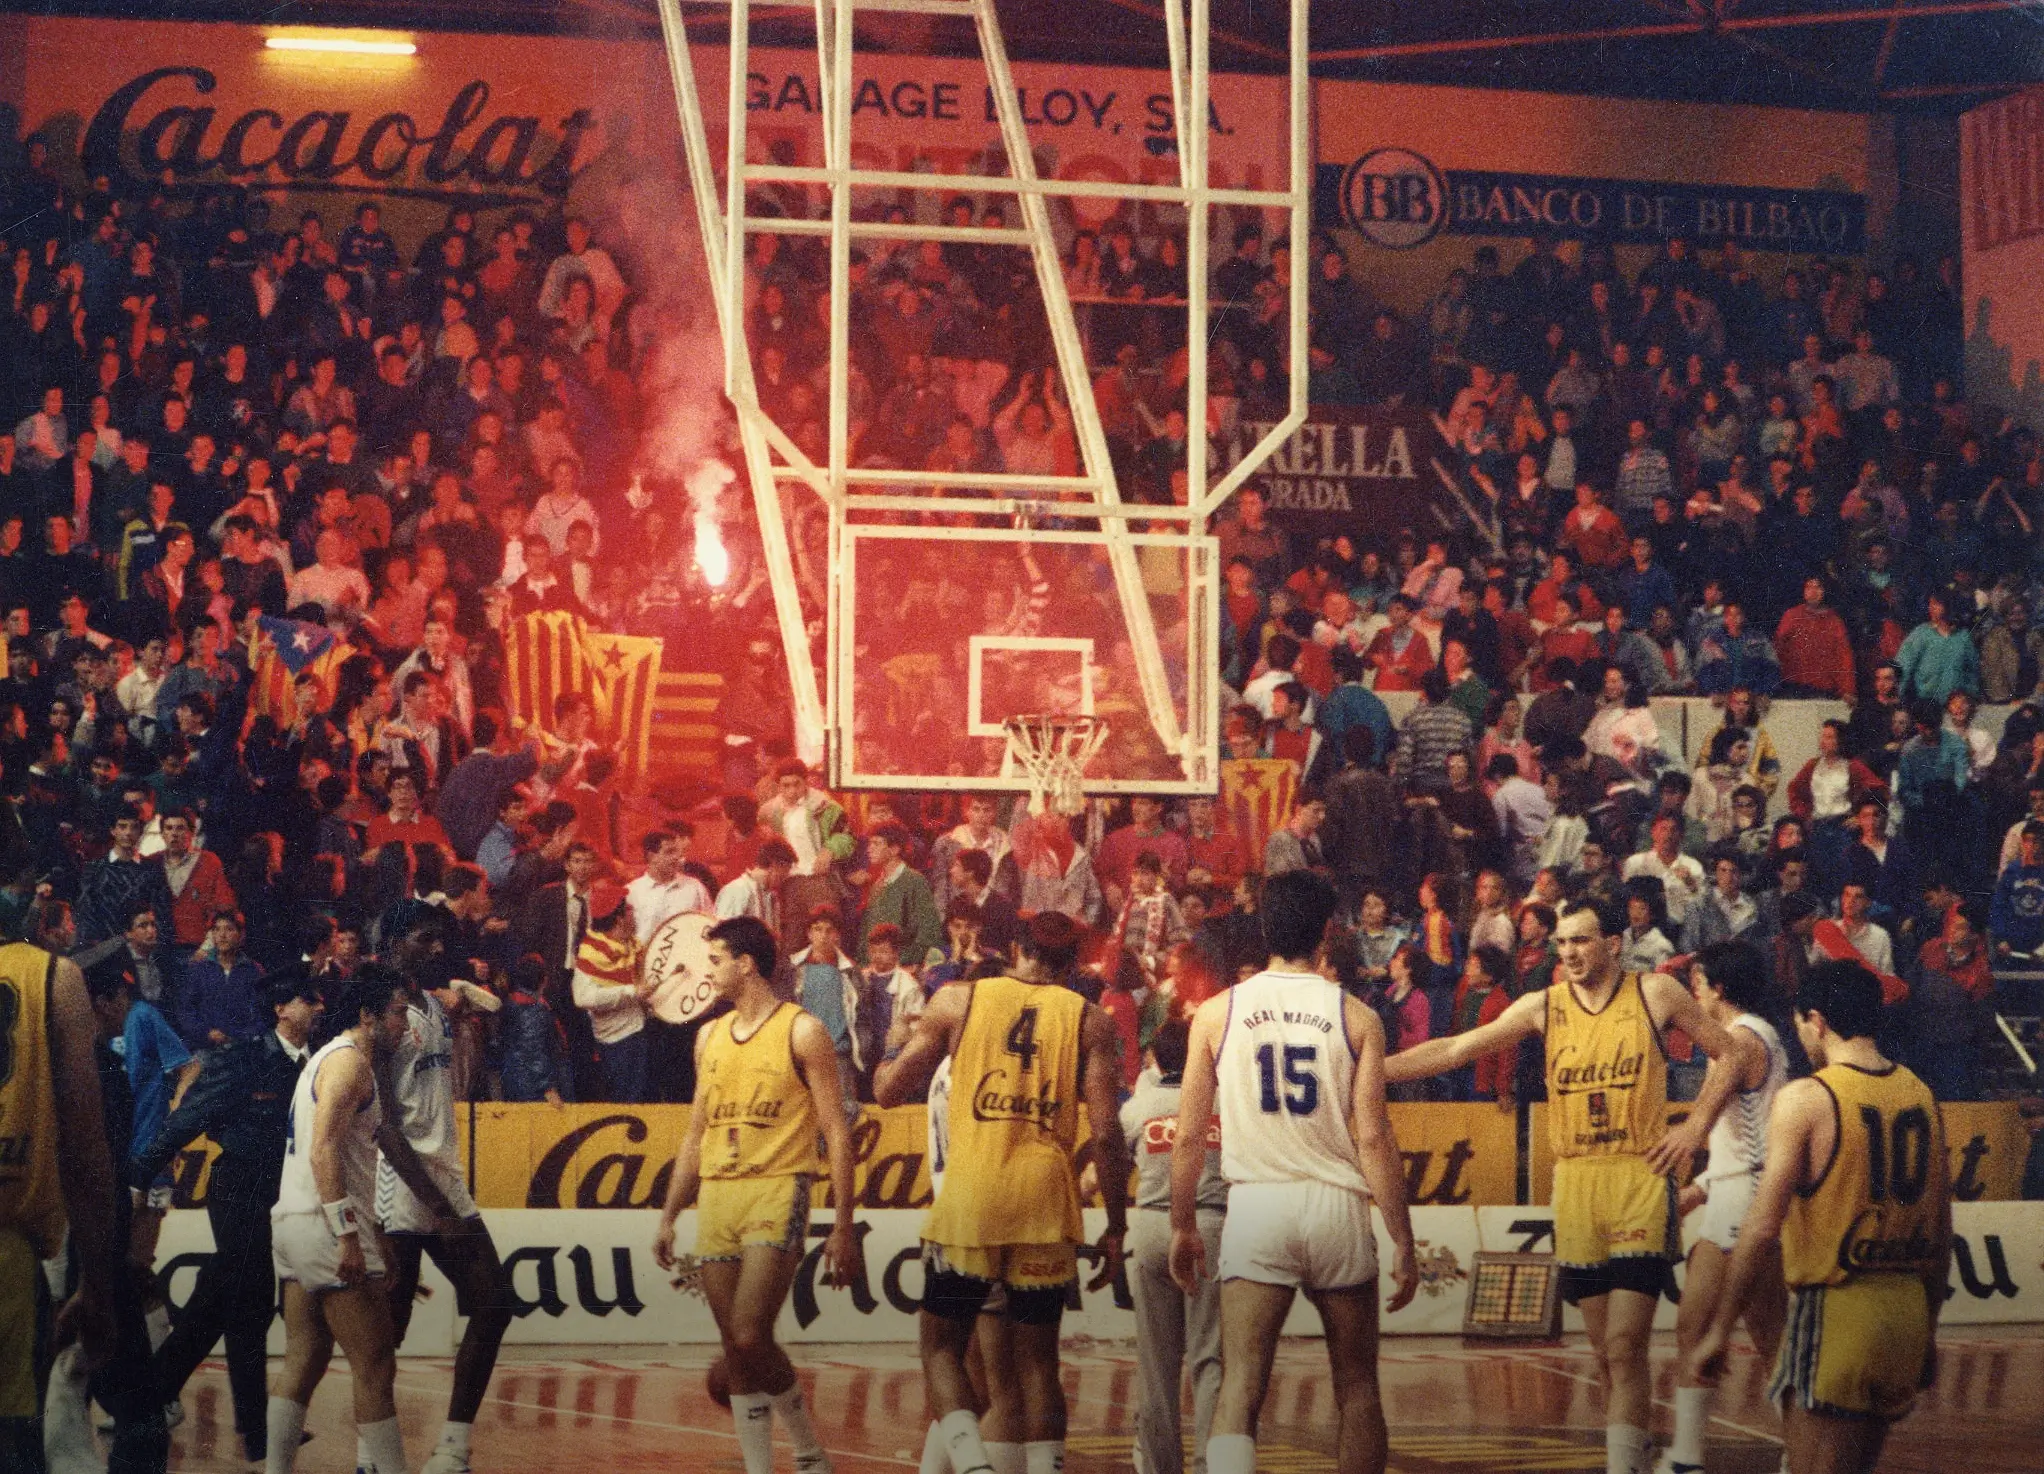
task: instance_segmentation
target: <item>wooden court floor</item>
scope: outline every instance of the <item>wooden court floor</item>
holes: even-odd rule
[[[474,1436],[475,1474],[558,1474],[586,1470],[737,1473],[741,1468],[728,1418],[702,1390],[710,1347],[678,1347],[652,1353],[643,1348],[507,1349]],[[1451,1471],[1601,1471],[1601,1402],[1581,1340],[1497,1350],[1445,1337],[1387,1340],[1381,1370],[1392,1440],[1391,1468],[1404,1474],[1447,1474]],[[2044,1469],[2044,1328],[1948,1328],[1939,1382],[1892,1438],[1881,1469],[1929,1474],[2031,1474]],[[912,1346],[798,1347],[794,1357],[809,1386],[819,1428],[841,1474],[891,1474],[915,1467],[925,1423],[920,1378]],[[1131,1344],[1068,1342],[1065,1363],[1072,1427],[1066,1468],[1073,1474],[1117,1474],[1130,1469],[1136,1370]],[[1258,1469],[1276,1474],[1316,1474],[1330,1469],[1332,1402],[1319,1343],[1293,1340],[1282,1348],[1266,1412]],[[1781,1460],[1774,1415],[1763,1399],[1766,1371],[1750,1352],[1737,1358],[1718,1406],[1710,1454],[1712,1474],[1773,1474]],[[239,1471],[223,1366],[211,1361],[185,1391],[186,1422],[173,1436],[173,1470]],[[299,1468],[310,1474],[348,1474],[354,1448],[345,1365],[337,1361],[314,1404]],[[397,1398],[414,1469],[430,1451],[446,1408],[447,1362],[400,1362]],[[1656,1341],[1657,1418],[1666,1436],[1674,1344],[1664,1335]],[[783,1443],[776,1470],[793,1468]]]

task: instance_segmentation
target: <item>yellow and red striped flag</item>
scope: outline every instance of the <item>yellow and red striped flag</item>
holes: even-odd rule
[[[507,699],[514,720],[552,732],[556,698],[569,691],[588,695],[595,711],[592,737],[615,751],[622,775],[640,776],[646,769],[654,699],[664,646],[661,638],[620,635],[591,629],[578,615],[561,611],[540,611],[507,621],[504,631]]]

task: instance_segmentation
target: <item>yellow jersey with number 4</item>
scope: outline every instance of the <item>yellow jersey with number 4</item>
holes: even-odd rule
[[[1784,1277],[1791,1286],[1841,1285],[1877,1273],[1934,1274],[1943,1263],[1942,1181],[1935,1175],[1949,1173],[1945,1136],[1937,1103],[1927,1086],[1908,1069],[1894,1063],[1881,1073],[1835,1063],[1813,1076],[1833,1098],[1837,1135],[1833,1154],[1816,1183],[1793,1198],[1782,1232]]]
[[[952,1058],[947,1167],[924,1237],[935,1244],[958,1248],[1082,1242],[1083,1235],[1072,1156],[1078,1135],[1081,1035],[1086,1000],[1068,988],[999,978],[974,982],[965,1022]]]
[[[17,941],[0,947],[0,1228],[16,1228],[32,1243],[39,1258],[56,1254],[67,1222],[58,1175],[58,1137],[49,1021],[53,1004],[54,955]]]
[[[791,1033],[804,1011],[792,1003],[783,1003],[749,1035],[741,1039],[735,1032],[736,1014],[727,1013],[710,1024],[704,1045],[696,1108],[708,1112],[700,1158],[700,1176],[713,1180],[774,1177],[816,1173],[821,1163],[820,1128],[812,1098],[795,1059]]]
[[[1593,1013],[1582,1005],[1569,982],[1557,979],[1548,989],[1545,1037],[1551,1147],[1557,1159],[1643,1154],[1659,1143],[1666,1129],[1668,1063],[1645,998],[1640,974],[1625,972],[1604,1007]]]

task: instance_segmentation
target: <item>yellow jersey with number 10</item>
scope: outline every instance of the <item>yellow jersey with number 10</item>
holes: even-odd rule
[[[791,1032],[804,1011],[792,1003],[783,1003],[744,1040],[735,1035],[735,1014],[727,1013],[711,1023],[704,1047],[696,1108],[708,1112],[699,1168],[704,1179],[743,1179],[816,1173],[821,1163],[820,1129],[811,1094],[796,1064]]]
[[[1083,1235],[1072,1155],[1077,1142],[1082,1024],[1086,1000],[1066,987],[998,978],[974,982],[965,1022],[952,1058],[947,1167],[924,1237],[932,1243],[957,1248],[1080,1243]]]
[[[1548,988],[1545,1038],[1551,1148],[1557,1158],[1641,1155],[1659,1143],[1666,1130],[1667,1066],[1662,1044],[1647,1006],[1639,973],[1625,973],[1603,1008],[1593,1013],[1583,1006],[1566,980],[1557,980]]]
[[[28,1238],[39,1257],[48,1258],[59,1250],[67,1220],[58,1177],[58,1142],[50,1026],[55,956],[23,942],[0,945],[0,1228],[16,1229]]]
[[[1837,1135],[1833,1156],[1815,1185],[1793,1198],[1782,1232],[1784,1278],[1792,1286],[1840,1285],[1874,1273],[1935,1274],[1943,1259],[1942,1194],[1934,1177],[1950,1170],[1940,1112],[1930,1090],[1909,1069],[1893,1064],[1880,1074],[1837,1063],[1813,1076],[1834,1099]]]

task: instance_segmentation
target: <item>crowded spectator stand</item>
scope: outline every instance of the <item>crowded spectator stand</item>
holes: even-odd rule
[[[342,976],[427,910],[442,912],[481,1004],[461,1014],[462,1086],[470,1099],[687,1098],[687,1030],[606,994],[637,989],[633,957],[675,913],[759,914],[789,946],[788,990],[823,1016],[862,1081],[892,1030],[1035,909],[1069,910],[1094,931],[1087,983],[1127,1025],[1131,1061],[1156,1025],[1263,960],[1254,919],[1261,877],[1304,864],[1335,877],[1346,911],[1327,963],[1407,1043],[1476,1023],[1546,975],[1553,908],[1586,893],[1633,905],[1632,956],[1664,968],[1727,936],[1761,947],[1786,998],[1812,958],[1858,955],[1889,981],[1892,1048],[1953,1100],[2005,1093],[2032,1075],[2044,915],[2043,446],[2016,422],[1976,423],[1958,388],[1950,264],[1797,261],[1763,274],[1739,248],[1480,247],[1423,302],[1393,306],[1331,235],[1296,243],[1242,210],[1211,280],[1205,405],[1189,405],[1183,242],[1167,220],[1133,207],[1102,231],[1062,223],[1103,432],[1131,499],[1183,504],[1187,437],[1220,450],[1284,414],[1290,274],[1310,273],[1309,395],[1316,417],[1404,412],[1431,428],[1412,516],[1305,524],[1251,479],[1217,527],[1223,580],[1216,796],[1095,800],[1071,818],[958,791],[826,791],[800,744],[759,533],[730,474],[705,491],[638,458],[649,403],[648,257],[621,242],[600,198],[575,215],[455,206],[419,241],[394,239],[374,196],[284,214],[239,189],[113,189],[29,139],[5,150],[9,267],[0,353],[0,836],[7,924],[95,965],[128,968],[197,1051],[251,1029],[261,972],[300,960]],[[1070,475],[1078,452],[1032,278],[992,245],[911,241],[919,201],[903,198],[853,264],[850,437],[855,462],[951,474]],[[758,393],[798,447],[824,445],[829,348],[812,239],[760,233],[745,260]],[[821,521],[797,509],[788,543],[811,613],[831,597]],[[986,557],[1017,620],[1052,597],[1021,553]],[[591,948],[592,887],[633,887],[633,931]],[[691,762],[661,738],[668,682],[693,682]],[[1526,1074],[1500,1062],[1445,1093],[1522,1100]],[[902,598],[933,619],[962,596],[938,575]],[[1000,230],[1003,206],[946,206]],[[728,424],[704,442],[736,463]]]

